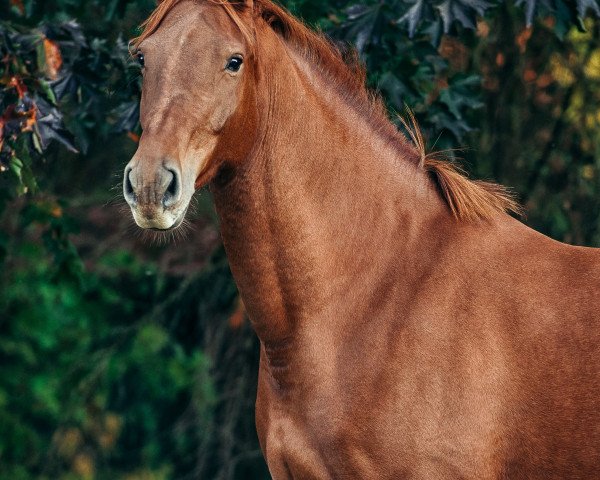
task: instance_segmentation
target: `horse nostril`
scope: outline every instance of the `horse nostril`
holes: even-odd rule
[[[124,180],[124,195],[127,202],[131,205],[136,204],[136,197],[130,177],[132,170],[133,169],[129,168],[125,171]]]
[[[169,169],[168,171],[172,176],[171,180],[164,195],[163,202],[164,207],[168,207],[174,204],[179,200],[180,190],[180,183],[178,174],[175,170]]]

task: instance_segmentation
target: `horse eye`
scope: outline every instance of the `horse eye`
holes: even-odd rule
[[[141,67],[144,67],[145,65],[144,56],[142,52],[138,51],[136,54],[136,56],[137,60]]]
[[[242,58],[238,56],[233,56],[235,57],[232,57],[228,60],[225,68],[230,71],[233,72],[238,72],[241,67],[243,62]]]

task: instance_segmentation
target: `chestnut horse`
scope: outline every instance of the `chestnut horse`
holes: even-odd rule
[[[414,142],[407,141],[390,122],[381,103],[366,91],[362,69],[344,63],[341,54],[320,35],[311,31],[270,0],[163,0],[148,20],[135,48],[144,71],[141,117],[143,132],[138,149],[125,171],[124,193],[137,223],[144,228],[167,230],[179,226],[195,189],[210,183],[230,265],[261,347],[256,423],[262,450],[274,479],[588,479],[600,477],[600,251],[563,245],[529,229],[506,212],[517,207],[501,186],[469,180],[450,164],[425,154],[418,129],[410,129]]]

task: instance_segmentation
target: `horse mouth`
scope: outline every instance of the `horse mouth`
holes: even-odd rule
[[[144,213],[132,208],[132,210],[135,222],[141,229],[161,233],[169,232],[178,228],[183,224],[188,210],[189,206],[184,209],[170,226],[168,226],[174,215],[171,213],[164,212],[157,216],[153,211],[150,215],[144,215]]]
[[[177,229],[182,224],[184,219],[187,212],[187,208],[179,217],[170,227],[166,228],[158,228],[152,227],[146,229],[148,230],[158,232],[168,232]]]

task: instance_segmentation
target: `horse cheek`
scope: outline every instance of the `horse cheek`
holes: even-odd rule
[[[217,107],[211,116],[210,121],[210,126],[211,130],[215,133],[220,133],[223,129],[227,121],[231,116],[234,112],[234,110],[236,99],[232,99],[229,103],[218,108]]]

